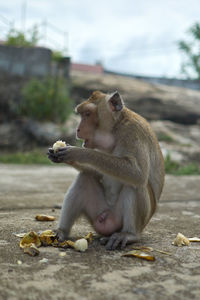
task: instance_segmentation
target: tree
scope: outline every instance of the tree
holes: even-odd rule
[[[30,30],[25,34],[24,32],[11,28],[8,33],[6,38],[5,45],[21,47],[32,47],[36,46],[40,38],[39,37],[38,29],[36,25]]]
[[[179,48],[184,54],[185,56],[184,61],[182,64],[182,73],[186,75],[189,78],[194,77],[192,78],[199,79],[200,81],[200,23],[195,23],[189,28],[188,33],[188,40],[181,40],[178,42]]]
[[[18,109],[20,115],[25,116],[32,119],[42,121],[49,121],[59,123],[64,123],[69,116],[72,112],[72,102],[69,96],[69,89],[67,85],[65,80],[62,78],[57,79],[55,85],[55,78],[51,77],[47,78],[43,78],[43,80],[34,78],[29,81],[25,85],[22,90],[22,97],[21,102]]]

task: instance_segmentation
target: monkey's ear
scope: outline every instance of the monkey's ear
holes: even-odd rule
[[[110,107],[113,112],[117,112],[122,110],[124,103],[118,91],[114,92],[110,97],[109,96],[108,103]]]

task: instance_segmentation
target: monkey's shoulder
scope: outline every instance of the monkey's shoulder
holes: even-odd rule
[[[128,109],[126,109],[124,113],[122,121],[122,125],[120,129],[121,130],[120,135],[123,136],[124,131],[124,135],[128,138],[132,137],[136,140],[139,139],[139,140],[143,139],[152,140],[156,140],[156,137],[154,132],[150,124],[144,117],[137,113]]]

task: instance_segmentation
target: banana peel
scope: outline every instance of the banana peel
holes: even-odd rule
[[[92,232],[90,232],[83,238],[85,239],[89,242],[87,243],[91,243],[93,240],[93,236]]]
[[[24,253],[31,255],[29,256],[34,256],[39,255],[40,251],[39,251],[38,247],[43,246],[50,246],[64,248],[69,248],[69,247],[73,248],[78,251],[83,252],[87,250],[88,248],[88,243],[92,242],[93,238],[93,236],[91,232],[87,234],[84,238],[79,239],[74,242],[70,240],[67,240],[63,242],[59,242],[57,239],[56,233],[54,231],[50,230],[46,230],[42,232],[41,231],[38,235],[35,231],[31,231],[23,235],[19,245],[24,251]]]
[[[53,216],[41,214],[39,214],[35,216],[35,219],[38,221],[54,221],[57,219]]]
[[[47,230],[45,231],[44,231],[39,234],[39,238],[43,246],[50,246],[57,242],[58,242],[56,238],[56,233],[51,230]]]
[[[39,250],[35,245],[36,244],[31,243],[33,244],[30,244],[30,246],[23,248],[24,252],[25,253],[31,256],[35,256],[39,255],[40,251]]]
[[[122,256],[132,257],[136,257],[142,259],[150,261],[155,261],[155,257],[154,256],[149,254],[149,253],[139,250],[133,250],[131,251],[130,251],[126,253],[125,252]]]
[[[24,235],[25,236],[21,239],[20,244],[20,248],[25,248],[30,247],[33,243],[36,247],[40,247],[41,246],[41,242],[36,232],[32,231],[31,231]]]

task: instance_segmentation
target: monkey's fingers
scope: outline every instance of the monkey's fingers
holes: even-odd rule
[[[53,148],[49,148],[47,154],[51,153],[52,155],[54,152]]]
[[[108,244],[107,242],[106,249],[109,250],[114,250],[118,248],[120,245],[120,249],[123,250],[126,246],[128,244],[132,243],[137,242],[139,241],[139,237],[135,236],[134,234],[123,232],[119,233],[114,233],[109,239]]]
[[[68,152],[68,148],[66,147],[62,147],[64,148],[60,148],[56,153],[57,157],[62,157],[66,156],[66,155]]]
[[[62,154],[62,153],[67,151],[68,146],[70,146],[68,143],[67,147],[63,147],[58,149],[57,154]]]
[[[63,241],[67,240],[67,236],[65,232],[63,230],[59,229],[54,229],[56,230],[53,230],[56,235],[57,240],[60,242],[65,242]]]
[[[47,153],[48,157],[51,161],[55,163],[59,163],[62,162],[62,159],[58,158],[57,156],[54,152],[53,150],[53,153],[51,147]]]
[[[106,246],[106,249],[109,250],[113,250],[117,249],[117,248],[121,243],[121,249],[125,248],[125,247],[127,243],[128,239],[126,235],[127,234],[121,233],[114,233],[110,238]]]

